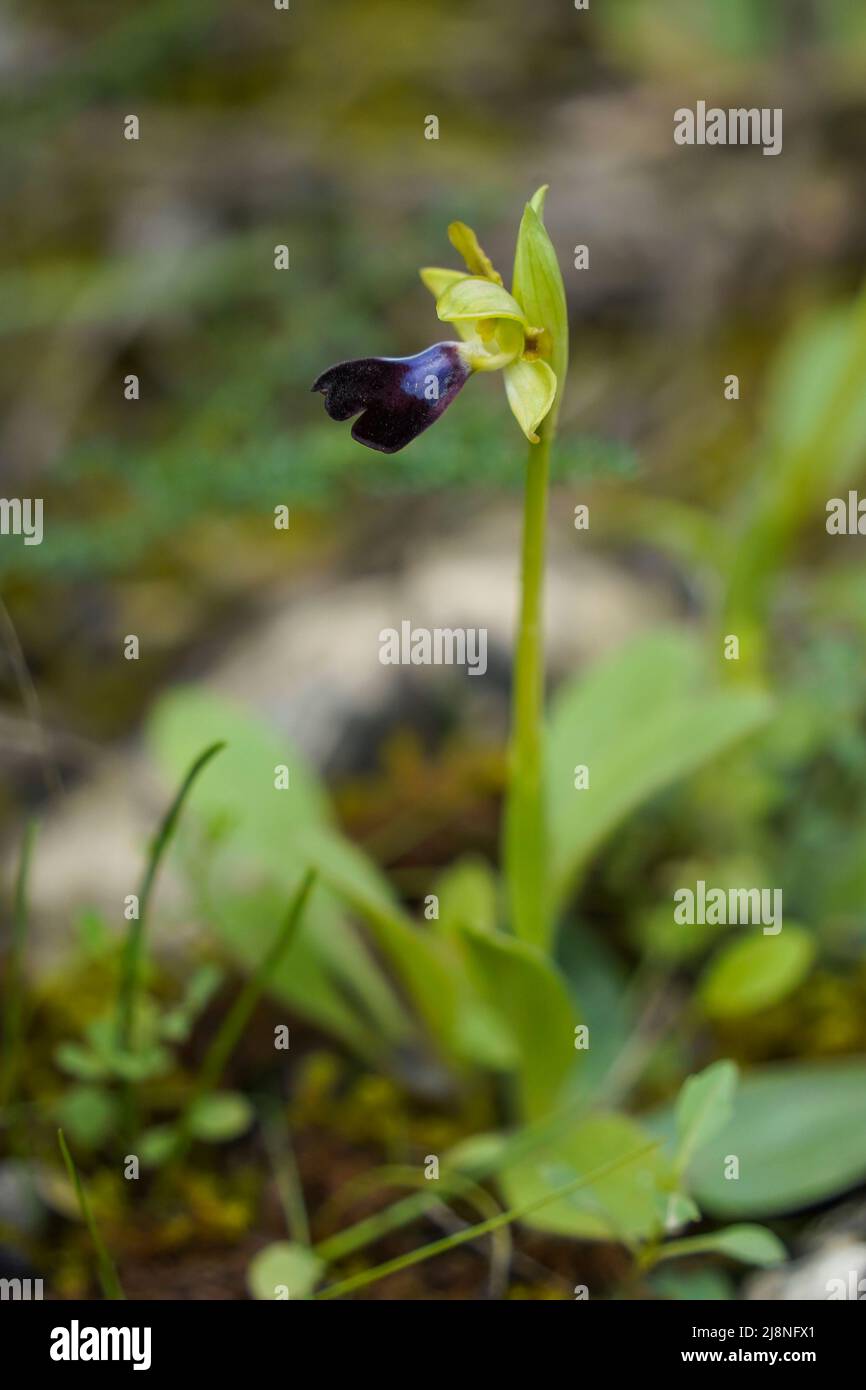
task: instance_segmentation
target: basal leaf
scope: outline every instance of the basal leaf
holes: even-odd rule
[[[256,964],[278,926],[286,905],[310,866],[320,868],[324,885],[326,866],[361,883],[365,893],[386,904],[394,901],[386,882],[370,862],[341,836],[334,825],[326,793],[297,750],[264,723],[228,701],[194,688],[176,690],[158,702],[149,733],[161,765],[172,778],[187,763],[190,748],[197,748],[217,729],[227,746],[191,791],[186,814],[217,839],[209,885],[214,925],[244,965]],[[334,892],[322,885],[308,907],[292,954],[291,970],[277,970],[268,987],[309,1018],[328,1027],[369,1056],[373,1040],[368,1021],[375,1018],[379,1049],[407,1036],[411,1027],[388,982],[347,922]],[[285,790],[275,787],[275,768],[288,767],[289,783]],[[256,908],[268,907],[260,919]]]

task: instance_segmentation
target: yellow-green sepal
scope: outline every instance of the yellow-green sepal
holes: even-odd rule
[[[470,278],[468,273],[440,267],[424,267],[419,272],[420,277],[425,286],[432,294],[437,301],[450,286],[459,281]]]
[[[544,330],[538,342],[540,357],[550,364],[558,384],[557,391],[561,392],[568,364],[568,320],[564,287],[557,257],[542,219],[544,200],[548,189],[544,185],[526,206],[519,230],[515,256],[512,292],[522,309],[527,322]]]
[[[445,322],[455,322],[493,318],[513,320],[527,327],[524,313],[519,303],[501,286],[487,279],[475,277],[467,277],[449,286],[437,301],[436,309],[439,319]]]
[[[482,248],[473,229],[461,221],[455,221],[448,225],[448,237],[455,249],[465,262],[470,275],[482,278],[486,278],[499,285],[503,285],[503,280]]]
[[[552,408],[557,392],[557,378],[549,363],[539,358],[532,360],[521,358],[504,367],[505,388],[510,407],[521,428],[529,441],[534,444],[539,442],[538,428]]]

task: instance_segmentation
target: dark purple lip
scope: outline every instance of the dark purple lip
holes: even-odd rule
[[[388,454],[398,452],[436,421],[462,388],[471,373],[456,343],[437,343],[414,356],[399,358],[364,358],[338,363],[320,375],[310,389],[323,393],[326,411],[334,420],[346,420],[363,412],[352,428],[352,437],[363,445]]]

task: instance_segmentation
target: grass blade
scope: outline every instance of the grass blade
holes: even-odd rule
[[[132,1039],[136,998],[140,973],[140,960],[149,902],[161,860],[174,834],[184,802],[195,780],[210,760],[226,745],[222,742],[216,742],[203,751],[189,769],[152,842],[145,871],[139,892],[138,917],[131,922],[124,955],[117,1005],[117,1046],[128,1048]]]
[[[59,1128],[57,1132],[59,1146],[70,1180],[74,1187],[82,1217],[88,1229],[96,1254],[99,1281],[104,1295],[108,1300],[124,1300],[125,1296],[114,1263],[102,1238],[94,1218],[86,1192],[66,1142],[63,1130]]]

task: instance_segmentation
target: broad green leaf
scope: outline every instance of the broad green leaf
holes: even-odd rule
[[[500,318],[524,323],[524,314],[520,305],[503,287],[485,279],[470,277],[451,285],[436,303],[437,316],[444,322],[490,318]]]
[[[804,980],[813,962],[816,949],[814,939],[808,931],[791,923],[784,923],[779,934],[750,936],[725,944],[707,965],[698,987],[698,1001],[704,1013],[711,1018],[721,1019],[745,1016],[769,1007],[786,997]]]
[[[715,1233],[682,1238],[662,1247],[657,1256],[658,1261],[704,1253],[722,1254],[744,1263],[765,1267],[783,1263],[787,1258],[785,1247],[773,1232],[761,1226],[749,1224],[730,1227]]]
[[[457,252],[463,259],[471,276],[486,277],[501,286],[503,282],[501,277],[495,269],[490,259],[483,250],[473,229],[461,221],[453,221],[448,228],[448,237]]]
[[[702,648],[695,638],[680,632],[666,630],[635,640],[593,668],[588,675],[562,688],[554,701],[547,741],[547,780],[555,894],[560,904],[604,837],[645,799],[700,767],[762,725],[770,715],[770,702],[763,694],[739,689],[714,690],[706,684]],[[589,787],[575,790],[574,768],[580,764],[589,768]]]
[[[575,1238],[638,1242],[656,1235],[660,1228],[657,1196],[671,1186],[675,1178],[669,1162],[661,1151],[651,1152],[638,1161],[613,1172],[592,1186],[545,1205],[526,1222],[537,1229]],[[509,1207],[535,1200],[594,1169],[623,1157],[646,1144],[648,1136],[638,1123],[620,1114],[597,1114],[577,1124],[568,1136],[506,1169],[498,1178]]]
[[[722,1130],[697,1151],[689,1171],[689,1189],[704,1210],[721,1218],[766,1217],[790,1212],[826,1200],[864,1181],[866,1169],[866,1056],[807,1063],[777,1063],[751,1071],[739,1083],[734,1114]],[[669,1107],[646,1118],[646,1123],[657,1133],[672,1138],[675,1126],[673,1109]],[[737,1159],[738,1177],[725,1177],[732,1169],[729,1158]]]
[[[574,1048],[574,1032],[577,1021],[565,984],[558,970],[537,947],[504,934],[465,927],[463,935],[474,972],[477,989],[500,1022],[504,1034],[509,1040],[521,1119],[538,1119],[555,1107],[581,1056]]]
[[[325,791],[295,749],[263,723],[231,703],[194,688],[176,690],[159,702],[151,722],[151,740],[163,769],[173,778],[188,764],[190,748],[199,748],[209,734],[226,740],[228,746],[191,791],[186,814],[191,822],[197,817],[216,842],[209,884],[214,924],[235,955],[248,967],[259,960],[308,867],[333,863],[363,883],[365,892],[388,904],[394,901],[387,884],[371,863],[341,837],[333,823]],[[332,1030],[368,1056],[373,1036],[368,1021],[375,1018],[379,1050],[409,1035],[409,1023],[386,979],[348,924],[333,893],[320,888],[310,903],[292,952],[291,970],[278,970],[268,988],[306,1017]],[[271,902],[274,910],[251,927],[251,911],[244,908],[245,898],[251,903]],[[277,791],[273,781],[278,764],[289,768],[289,788]]]
[[[240,1093],[226,1091],[207,1094],[194,1103],[189,1113],[188,1121],[189,1131],[195,1138],[209,1142],[225,1142],[237,1138],[248,1130],[253,1121],[254,1115],[253,1107],[247,1098]]]
[[[513,276],[512,293],[521,307],[530,328],[544,331],[545,339],[542,343],[543,354],[549,362],[555,376],[557,388],[557,401],[553,411],[557,410],[568,367],[568,315],[563,282],[557,256],[543,222],[543,208],[546,191],[546,187],[538,190],[524,211],[517,238]]]
[[[541,359],[529,360],[522,358],[507,365],[504,369],[505,388],[511,410],[530,443],[539,443],[537,429],[552,407],[556,392],[557,383],[555,374],[549,364]]]
[[[683,1084],[676,1105],[676,1123],[678,1140],[677,1165],[679,1171],[685,1172],[695,1153],[710,1139],[726,1126],[732,1113],[738,1077],[736,1065],[725,1059],[708,1066],[703,1072],[689,1076]]]
[[[280,1241],[271,1244],[258,1251],[251,1261],[247,1273],[247,1283],[252,1296],[259,1300],[304,1300],[311,1294],[326,1268],[325,1264],[307,1247],[294,1242]]]

